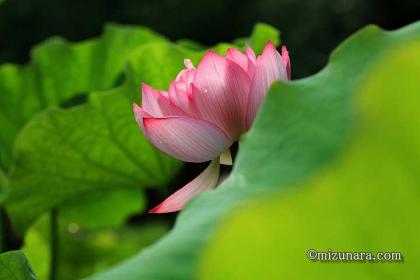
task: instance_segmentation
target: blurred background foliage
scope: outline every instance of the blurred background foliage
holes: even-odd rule
[[[418,19],[420,14],[420,2],[413,0],[392,0],[388,1],[374,0],[256,0],[224,0],[202,1],[174,0],[115,0],[111,1],[93,0],[88,1],[80,0],[39,0],[35,1],[19,0],[8,0],[0,7],[0,62],[27,62],[29,58],[29,50],[35,44],[53,35],[59,35],[71,40],[80,40],[97,36],[101,33],[104,23],[112,22],[144,25],[174,40],[186,38],[208,45],[213,45],[221,41],[231,41],[236,38],[248,36],[256,22],[266,22],[281,30],[283,42],[288,45],[291,55],[294,69],[293,74],[295,78],[302,77],[315,72],[325,65],[330,51],[342,40],[366,24],[374,23],[386,29],[395,29]]]

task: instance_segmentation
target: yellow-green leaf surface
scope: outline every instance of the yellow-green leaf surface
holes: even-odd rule
[[[30,266],[24,254],[20,251],[11,251],[9,252],[0,254],[0,280],[8,280],[12,279],[19,280],[35,280],[37,279]]]
[[[281,191],[291,192],[303,189],[302,184],[329,167],[341,158],[353,139],[359,125],[359,119],[362,114],[359,105],[360,89],[368,78],[373,78],[372,69],[377,69],[406,44],[420,41],[420,24],[418,23],[393,32],[385,32],[374,26],[370,26],[355,34],[335,50],[327,67],[319,73],[311,77],[298,81],[275,84],[268,95],[264,104],[251,131],[241,140],[239,152],[231,176],[220,187],[213,191],[209,191],[197,197],[181,212],[174,229],[159,242],[135,257],[104,273],[97,275],[91,279],[194,279],[204,277],[199,268],[203,266],[211,271],[211,265],[206,266],[206,255],[209,244],[220,225],[224,223],[231,212],[246,206],[259,197]],[[347,182],[343,193],[333,190],[328,195],[349,193],[349,197],[354,199],[356,194],[362,197],[369,186],[360,186],[351,191],[351,182]],[[202,273],[223,278],[223,268],[230,265],[229,260],[225,260],[222,254],[215,253],[207,261],[224,262],[220,269],[221,274],[211,274],[203,268]],[[372,229],[368,225],[358,224],[360,230],[354,238],[359,238],[367,244],[372,241],[368,234]],[[252,215],[253,223],[248,224],[242,231],[258,229],[258,215]],[[402,191],[394,197],[401,203],[405,203],[404,198],[418,194]],[[257,251],[243,253],[239,251],[231,251],[232,255],[249,253],[264,262],[269,254],[259,256]],[[230,231],[230,237],[246,235],[242,232]],[[252,269],[250,263],[231,269]],[[325,210],[326,215],[331,213],[331,222],[339,223],[343,220],[333,220],[334,214]],[[331,183],[347,174],[344,169]],[[408,227],[400,223],[401,227],[394,230],[401,232]],[[412,208],[413,196],[404,211]],[[374,192],[368,192],[365,196],[375,198]],[[284,237],[288,232],[286,226],[278,230],[284,230]],[[296,213],[301,219],[305,218],[304,213]],[[317,205],[321,211],[329,206]],[[301,259],[306,262],[305,252],[302,252]],[[398,69],[403,76],[407,69]],[[309,209],[295,207],[302,212]],[[324,228],[317,236],[329,230]],[[387,196],[377,198],[382,202]],[[382,246],[376,250],[389,249]],[[371,172],[376,172],[375,167],[371,167]],[[316,226],[316,220],[309,221]],[[412,241],[412,234],[406,241]],[[407,184],[408,191],[413,185]],[[280,218],[275,221],[282,225]],[[294,241],[299,243],[299,235]],[[304,219],[295,222],[305,223]],[[252,279],[265,279],[259,276]],[[279,227],[270,225],[274,230]],[[349,157],[349,161],[358,159]],[[324,219],[320,214],[317,219]],[[292,213],[281,213],[284,216]],[[399,248],[388,248],[393,251]],[[381,123],[385,128],[387,123]]]

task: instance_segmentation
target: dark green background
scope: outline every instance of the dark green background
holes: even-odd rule
[[[228,41],[249,34],[255,22],[266,22],[281,30],[283,42],[288,45],[292,58],[294,78],[306,76],[318,70],[326,64],[327,56],[339,42],[366,24],[375,23],[387,29],[394,29],[412,22],[420,18],[420,1],[412,0],[387,1],[375,0],[341,0],[337,1],[323,0],[216,0],[209,1],[163,0],[116,0],[112,1],[94,0],[33,0],[7,0],[0,7],[0,62],[17,62],[22,63],[28,61],[30,48],[40,41],[53,35],[60,35],[71,40],[81,40],[100,35],[104,22],[113,22],[145,25],[172,39],[189,38],[205,44],[214,44],[221,41]]]

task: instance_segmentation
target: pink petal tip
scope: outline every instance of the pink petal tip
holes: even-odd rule
[[[177,191],[166,199],[160,204],[147,212],[153,214],[158,214],[174,212],[179,211],[184,208],[187,202],[189,201],[198,194],[206,190],[214,188],[217,184],[219,179],[219,175],[220,167],[219,159],[217,158],[211,162],[209,166],[197,177],[192,181],[182,188]]]

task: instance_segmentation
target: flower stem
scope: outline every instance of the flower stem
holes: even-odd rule
[[[50,280],[57,280],[58,278],[58,274],[59,244],[58,223],[58,210],[59,209],[55,208],[51,210],[50,225]]]
[[[0,248],[2,252],[4,252],[12,250],[16,250],[20,248],[23,244],[23,240],[19,237],[15,231],[12,223],[4,207],[0,207],[0,221],[1,225],[0,226],[1,230],[0,235],[0,243],[1,241]]]

